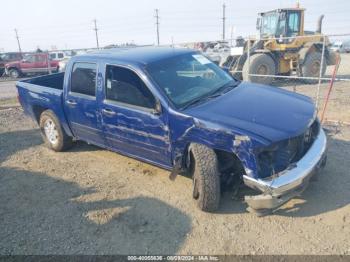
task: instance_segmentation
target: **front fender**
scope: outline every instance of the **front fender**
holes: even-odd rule
[[[253,148],[259,147],[260,143],[245,135],[237,134],[233,132],[219,127],[209,126],[204,124],[196,119],[189,117],[177,122],[176,128],[171,128],[172,131],[171,136],[173,166],[175,171],[180,172],[187,168],[187,162],[190,145],[193,143],[202,144],[214,150],[219,150],[234,154],[239,158],[245,170],[246,175],[253,177],[257,177],[257,163]]]

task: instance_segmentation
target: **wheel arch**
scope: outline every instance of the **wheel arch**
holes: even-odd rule
[[[178,161],[177,166],[179,166],[180,173],[188,172],[191,165],[191,154],[193,155],[192,149],[194,145],[202,145],[214,151],[217,157],[219,165],[219,169],[222,171],[224,170],[231,169],[231,171],[235,171],[243,176],[246,172],[246,166],[245,164],[247,161],[237,154],[237,152],[232,151],[217,147],[214,147],[206,143],[196,142],[189,142],[184,148],[180,156],[177,160]]]
[[[22,73],[23,75],[23,73],[20,68],[19,68],[15,66],[12,66],[7,68],[8,72],[11,70],[17,70],[21,76]]]

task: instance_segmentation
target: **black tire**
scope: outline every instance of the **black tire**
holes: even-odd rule
[[[54,113],[54,112],[50,110],[47,110],[42,112],[40,116],[39,127],[40,125],[41,134],[46,145],[51,149],[58,152],[63,151],[71,147],[73,143],[73,142],[72,138],[67,135],[63,129],[58,119]],[[45,126],[46,128],[51,122],[54,125],[52,126],[55,131],[53,136],[51,137],[56,137],[56,139],[50,139],[50,137],[46,131],[45,130]]]
[[[247,59],[244,64],[242,72],[243,78],[244,81],[248,81],[267,85],[271,84],[274,79],[273,77],[269,76],[252,76],[248,74],[252,74],[265,75],[275,75],[276,73],[276,65],[274,61],[270,55],[262,53],[257,53],[259,54],[253,54],[250,58],[250,63],[248,59]]]
[[[8,74],[9,74],[10,77],[16,79],[20,77],[20,75],[21,75],[19,70],[14,68],[13,68],[11,69],[10,69]]]
[[[301,65],[302,76],[307,77],[313,77],[318,78],[320,74],[320,68],[321,64],[322,56],[320,52],[314,52],[307,54],[307,55],[304,62],[302,66]],[[308,84],[313,84],[318,83],[318,79],[304,79],[303,81]],[[321,77],[323,77],[325,73],[327,65],[326,64],[325,60],[324,58]]]
[[[220,201],[221,190],[220,187],[220,175],[219,173],[217,156],[213,150],[203,145],[197,144],[193,144],[191,147],[191,162],[193,178],[193,196],[196,201],[199,208],[203,211],[212,212],[218,209]]]

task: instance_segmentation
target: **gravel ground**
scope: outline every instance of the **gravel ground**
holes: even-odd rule
[[[0,100],[8,99],[11,98],[16,97],[17,93],[17,91],[15,85],[16,81],[0,81]]]
[[[330,128],[328,132],[329,142],[328,164],[302,196],[289,202],[273,215],[260,218],[245,211],[246,206],[241,200],[233,199],[229,192],[224,195],[220,210],[212,215],[199,211],[191,197],[191,179],[179,175],[174,182],[169,180],[169,172],[115,153],[79,142],[70,152],[55,153],[44,146],[36,125],[23,115],[19,108],[2,106],[0,113],[0,254],[193,254],[350,254],[350,178],[349,174],[350,134],[350,127]]]

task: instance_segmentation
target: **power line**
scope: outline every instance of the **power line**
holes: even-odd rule
[[[94,29],[93,30],[95,31],[96,39],[97,48],[99,49],[99,44],[98,35],[97,20],[96,19],[92,20],[94,21]]]
[[[223,19],[222,31],[222,35],[224,41],[225,39],[225,19],[226,21],[225,12],[226,6],[224,2],[223,7],[223,14],[222,21]]]
[[[157,9],[155,9],[156,26],[157,36],[157,42],[158,46],[160,45],[159,36],[159,13],[158,15],[159,10]]]
[[[20,43],[18,34],[17,29],[14,29],[15,32],[18,45],[19,52],[22,53]]]

